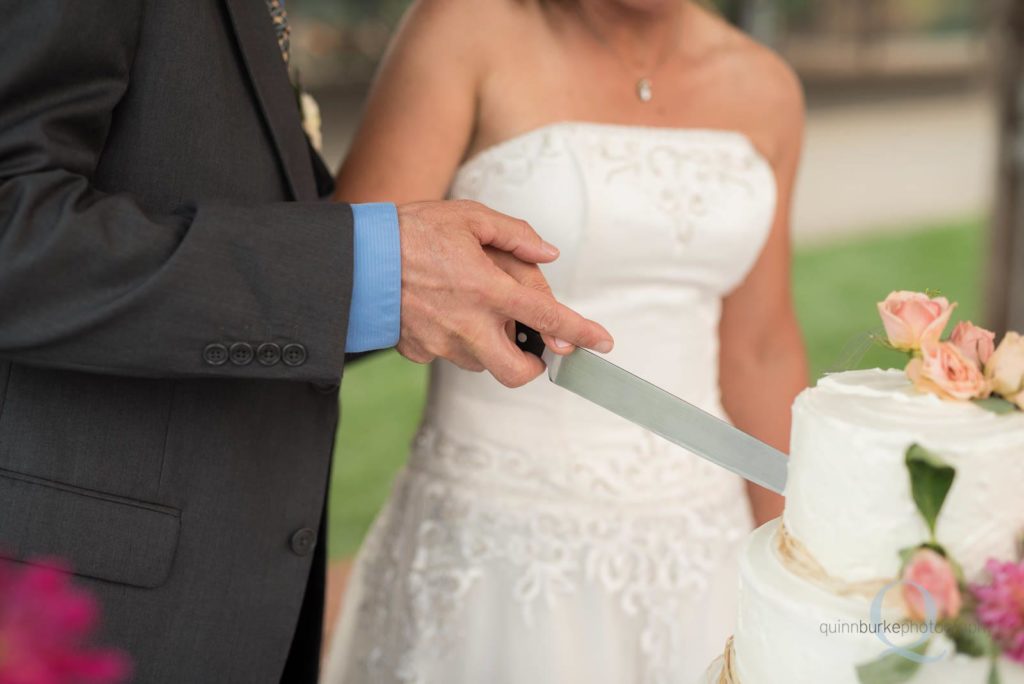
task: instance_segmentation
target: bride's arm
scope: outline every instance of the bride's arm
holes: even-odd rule
[[[796,395],[807,385],[808,373],[805,352],[792,298],[790,279],[791,273],[790,220],[792,194],[801,152],[804,117],[803,97],[799,85],[790,72],[779,64],[772,64],[768,69],[774,76],[761,82],[770,86],[770,106],[757,108],[773,129],[763,138],[772,142],[771,160],[777,177],[778,197],[776,214],[769,238],[755,266],[742,285],[725,298],[720,326],[721,349],[720,376],[723,406],[734,423],[743,430],[788,453],[791,404]],[[747,484],[755,521],[760,525],[782,513],[783,498],[757,486]]]
[[[486,67],[482,31],[472,24],[480,22],[471,0],[418,0],[408,12],[386,54],[369,96],[365,113],[348,156],[339,172],[335,197],[346,202],[386,201],[401,204],[414,201],[443,199],[473,133],[479,81]]]

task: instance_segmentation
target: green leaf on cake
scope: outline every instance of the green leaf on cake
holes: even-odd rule
[[[944,631],[954,644],[957,652],[974,658],[991,657],[998,652],[990,634],[972,619],[962,617],[944,624]]]
[[[1018,410],[1017,406],[1013,403],[1001,397],[995,396],[982,399],[976,399],[972,401],[978,407],[999,415],[1003,415],[1013,413]]]
[[[939,457],[918,444],[912,444],[906,452],[906,463],[910,476],[912,495],[919,512],[929,528],[932,542],[935,542],[935,528],[938,517],[955,477],[955,469],[942,461]]]
[[[876,660],[856,667],[859,684],[902,684],[911,680],[917,673],[922,665],[898,653],[893,653]],[[926,642],[910,650],[920,655],[924,655],[930,642]]]
[[[989,662],[989,673],[985,684],[1000,684],[1001,680],[999,669],[1000,648],[995,643],[990,633],[973,619],[962,617],[948,623],[945,628],[945,633],[953,642],[957,652],[974,658],[986,658]]]
[[[1000,653],[998,649],[994,648],[990,656],[990,664],[989,675],[987,680],[987,684],[1001,684],[1001,677],[999,671],[999,659]]]

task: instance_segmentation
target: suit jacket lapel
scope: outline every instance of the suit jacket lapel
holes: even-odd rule
[[[316,199],[316,186],[308,145],[286,66],[280,52],[268,10],[262,0],[225,0],[246,67],[294,198],[305,201]]]

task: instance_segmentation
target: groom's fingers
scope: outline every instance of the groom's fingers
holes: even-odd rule
[[[563,341],[567,346],[555,345],[553,351],[565,353],[571,350],[571,346],[582,347],[604,353],[610,352],[614,345],[613,337],[600,325],[585,318],[571,309],[561,304],[550,295],[517,283],[497,293],[497,310],[503,315],[530,326],[548,339]]]
[[[465,212],[468,216],[467,224],[470,230],[483,246],[490,246],[512,254],[523,261],[533,263],[547,263],[555,260],[559,255],[558,249],[543,240],[527,222],[507,216],[476,203],[465,202]]]
[[[604,352],[613,348],[612,338],[603,328],[556,302],[536,264],[555,260],[558,251],[544,242],[527,223],[499,214],[475,202],[424,202],[398,207],[401,242],[402,276],[401,332],[398,349],[406,357],[422,363],[441,357],[471,371],[484,367],[505,385],[517,387],[530,381],[545,370],[541,360],[518,349],[501,326],[510,319],[522,322],[541,332],[550,348],[566,354],[578,345]]]
[[[485,251],[492,262],[519,283],[524,286],[550,297],[554,296],[547,281],[537,265],[524,262],[514,256],[491,247],[486,247]],[[545,346],[552,349],[557,353],[568,354],[575,348],[570,345],[561,345],[556,338],[542,334]],[[514,323],[510,335],[510,340],[514,335]]]
[[[445,359],[464,370],[474,372],[481,372],[487,369],[486,365],[470,347],[466,346],[457,348],[450,348],[445,356]]]
[[[544,363],[537,357],[519,350],[501,326],[495,326],[492,334],[484,336],[475,341],[473,352],[482,365],[503,385],[512,388],[523,386],[543,373],[545,369]]]
[[[428,364],[435,360],[436,355],[428,353],[423,347],[416,342],[407,338],[400,340],[396,348],[399,353],[407,359],[418,364]]]

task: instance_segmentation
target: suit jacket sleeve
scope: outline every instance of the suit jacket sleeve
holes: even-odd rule
[[[149,212],[132,196],[101,191],[91,181],[117,104],[129,85],[129,74],[141,23],[139,2],[38,0],[5,4],[3,38],[8,48],[0,74],[0,356],[15,362],[113,374],[155,377],[230,376],[337,382],[342,371],[352,273],[352,223],[350,207],[322,202],[269,204],[261,206],[184,204],[168,215]],[[212,365],[203,359],[209,344],[302,344],[307,356],[301,365],[251,363]]]

